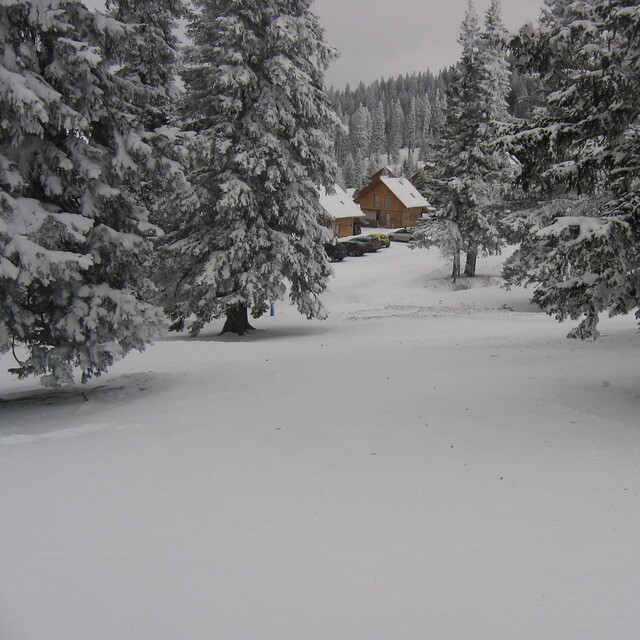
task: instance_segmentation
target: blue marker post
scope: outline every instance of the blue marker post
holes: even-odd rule
[[[275,306],[273,302],[270,305],[270,315],[271,317],[275,316]]]

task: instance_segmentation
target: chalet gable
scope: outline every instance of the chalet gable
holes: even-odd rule
[[[428,201],[420,194],[412,183],[407,178],[396,178],[382,176],[380,180],[396,197],[407,209],[418,207],[423,208],[430,206]]]
[[[361,209],[345,191],[338,185],[334,185],[333,189],[328,191],[320,189],[320,204],[327,214],[334,219],[351,218],[358,218],[364,215]]]
[[[389,167],[383,167],[371,177],[370,182],[354,196],[354,200],[364,212],[368,223],[389,228],[393,227],[416,226],[423,212],[430,207],[429,203],[414,186],[409,179],[395,176]]]
[[[347,194],[339,185],[335,185],[332,189],[326,190],[323,188],[319,189],[319,201],[321,206],[326,213],[333,221],[333,230],[337,238],[353,235],[360,226],[364,213],[360,208],[353,200],[352,195]]]

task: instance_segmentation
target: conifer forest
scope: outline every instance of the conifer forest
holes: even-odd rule
[[[16,344],[28,349],[13,369],[18,376],[36,375],[53,384],[71,381],[76,368],[85,380],[106,370],[117,359],[148,342],[163,326],[188,327],[193,336],[213,317],[227,316],[226,330],[243,334],[272,302],[288,294],[304,316],[322,316],[320,297],[329,273],[321,243],[330,240],[315,190],[338,183],[359,189],[378,168],[390,163],[405,177],[420,171],[419,188],[433,206],[415,238],[415,246],[436,245],[453,257],[453,275],[474,276],[476,256],[499,252],[507,243],[521,245],[505,266],[506,282],[536,284],[535,300],[547,313],[581,320],[574,335],[595,336],[598,312],[627,313],[638,308],[639,277],[636,146],[635,49],[636,14],[628,2],[576,3],[549,0],[538,27],[526,26],[513,35],[506,32],[496,0],[481,20],[470,2],[460,32],[462,55],[456,66],[434,73],[428,71],[326,92],[323,77],[333,54],[308,3],[196,2],[190,11],[181,0],[140,3],[110,0],[104,14],[88,10],[81,2],[6,2],[2,3],[2,185],[0,350],[16,354]],[[175,34],[176,21],[187,18],[188,45],[182,47]]]
[[[574,335],[595,336],[599,312],[626,313],[637,310],[639,294],[636,62],[635,36],[638,18],[634,3],[547,1],[540,22],[509,34],[502,24],[499,0],[480,18],[470,1],[460,30],[461,59],[448,70],[420,72],[342,90],[324,88],[324,74],[334,54],[308,1],[259,3],[198,0],[189,8],[180,0],[143,3],[109,0],[104,13],[91,11],[80,1],[4,1],[0,7],[2,77],[0,266],[0,351],[20,354],[13,369],[19,377],[34,375],[53,385],[72,381],[76,369],[86,381],[132,350],[141,348],[166,325],[196,333],[212,318],[226,316],[225,330],[243,334],[273,301],[287,295],[307,317],[323,317],[321,298],[330,271],[321,246],[331,237],[316,192],[335,183],[358,190],[379,167],[391,164],[400,176],[419,173],[419,189],[432,205],[414,241],[415,247],[436,245],[453,258],[452,276],[474,276],[477,256],[495,254],[508,244],[520,246],[504,267],[507,284],[535,284],[535,303],[558,318],[582,319]],[[187,44],[178,41],[174,26],[187,19]]]

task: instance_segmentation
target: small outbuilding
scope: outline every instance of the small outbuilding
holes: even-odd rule
[[[409,179],[395,176],[389,167],[384,167],[372,176],[368,184],[355,195],[354,201],[360,206],[368,225],[386,228],[413,227],[417,226],[422,214],[430,208],[429,202],[421,195]]]
[[[352,196],[348,195],[339,185],[334,185],[333,190],[328,192],[323,189],[320,190],[320,204],[328,215],[333,219],[334,225],[334,231],[337,238],[353,235],[359,232],[359,228],[364,214],[358,205],[353,201]]]

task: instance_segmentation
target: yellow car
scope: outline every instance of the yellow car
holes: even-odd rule
[[[390,241],[389,237],[385,234],[383,233],[371,233],[367,236],[374,238],[379,241],[382,245],[385,248],[390,246]]]

